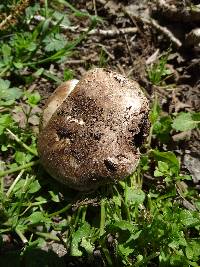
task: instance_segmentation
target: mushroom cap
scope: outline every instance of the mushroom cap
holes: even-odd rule
[[[80,80],[72,79],[61,84],[48,99],[43,109],[43,111],[40,126],[42,128],[44,128],[47,124],[50,119],[54,113],[63,102],[73,90],[78,82]]]
[[[96,68],[85,73],[80,81],[76,85],[63,101],[48,119],[43,119],[45,123],[39,135],[38,142],[38,150],[41,162],[44,167],[51,176],[72,188],[82,191],[87,191],[95,189],[101,185],[114,182],[123,179],[135,171],[140,157],[139,148],[148,134],[149,126],[148,116],[149,108],[148,101],[138,84],[138,83],[112,71],[99,68]],[[60,87],[65,88],[69,92],[66,83]],[[55,101],[55,93],[52,101]],[[48,101],[47,107],[51,101]],[[57,93],[60,89],[56,89]]]

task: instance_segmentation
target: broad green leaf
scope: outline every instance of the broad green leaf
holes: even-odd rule
[[[163,172],[160,171],[156,168],[154,172],[154,176],[157,177],[162,177],[163,176]]]
[[[18,88],[9,88],[5,93],[3,97],[4,101],[5,99],[6,101],[19,99],[22,95],[22,90]]]
[[[121,198],[119,196],[115,196],[115,194],[112,199],[116,206],[122,207],[121,206]]]
[[[34,17],[35,13],[39,11],[40,10],[40,6],[39,3],[36,3],[36,4],[32,6],[28,6],[25,10],[26,18],[28,21],[32,19]]]
[[[64,78],[64,81],[67,81],[74,78],[74,75],[73,70],[69,69],[65,69],[63,74]]]
[[[124,256],[126,259],[134,250],[135,249],[131,248],[130,247],[123,244],[119,244],[118,247],[119,252],[118,250],[118,252]]]
[[[62,49],[66,46],[67,42],[67,40],[65,36],[61,34],[54,34],[56,35],[48,36],[46,37],[44,41],[44,42],[46,45],[44,48],[46,52],[58,51]]]
[[[123,231],[129,231],[130,233],[134,231],[135,230],[135,226],[131,223],[127,221],[123,220],[119,221],[117,221],[109,225],[108,228],[109,230],[113,230],[118,231],[119,229]]]
[[[167,172],[169,168],[168,169],[168,164],[167,163],[162,161],[158,161],[158,167],[161,172]]]
[[[170,132],[172,128],[171,123],[172,125],[172,120],[170,116],[164,116],[166,117],[162,117],[154,123],[153,128],[153,134],[155,134],[157,138],[158,138],[164,143],[168,142],[170,139]]]
[[[4,145],[4,143],[1,147],[1,151],[4,152],[8,150],[9,145]]]
[[[25,232],[27,229],[27,225],[24,224],[24,220],[22,219],[21,218],[18,222],[18,224],[16,228],[22,232]]]
[[[185,239],[183,231],[178,231],[177,229],[177,235],[173,236],[171,236],[169,237],[173,240],[167,245],[170,247],[174,249],[177,249],[181,246],[186,246],[187,244],[186,239]]]
[[[6,127],[7,129],[13,122],[13,120],[10,114],[3,114],[5,115],[0,115],[0,135],[3,134],[3,133]]]
[[[64,14],[57,11],[56,10],[53,14],[53,18],[54,18],[58,21],[60,21],[62,18],[61,24],[65,26],[70,26],[70,22],[68,16]]]
[[[198,240],[193,240],[187,244],[186,250],[186,254],[187,258],[195,261],[198,261],[200,256],[200,240],[196,239]]]
[[[33,213],[28,217],[30,218],[28,218],[30,222],[34,224],[40,222],[41,222],[45,220],[42,212],[37,211]]]
[[[41,98],[41,97],[39,93],[40,92],[35,91],[37,92],[31,93],[33,94],[28,95],[28,101],[27,99],[28,104],[34,107],[34,106],[38,104]]]
[[[188,265],[188,261],[184,254],[183,253],[182,249],[178,250],[174,250],[177,252],[170,255],[170,260],[168,265],[166,266],[181,267],[190,267],[190,265]]]
[[[200,200],[196,200],[198,201],[195,201],[195,205],[198,211],[199,210],[200,212]]]
[[[26,163],[26,154],[24,152],[18,151],[15,153],[15,159],[17,163],[22,164],[22,165]]]
[[[80,245],[82,246],[80,247],[83,247],[89,255],[92,255],[95,248],[94,244],[91,244],[91,240],[90,242],[86,237],[83,237]]]
[[[60,202],[60,200],[58,194],[56,194],[52,191],[48,191],[51,197],[52,201],[56,202]]]
[[[177,174],[179,173],[180,169],[180,165],[178,160],[176,156],[173,152],[170,151],[166,152],[161,152],[157,150],[153,150],[153,154],[156,160],[161,161],[168,163],[169,167],[169,168],[174,167],[176,170]]]
[[[41,76],[44,71],[44,68],[39,68],[34,74],[34,76],[38,77]]]
[[[9,45],[5,44],[3,44],[2,47],[3,60],[5,64],[9,64],[12,58],[11,55],[11,47]]]
[[[192,176],[188,175],[180,175],[176,177],[176,180],[192,180]]]
[[[182,210],[180,213],[180,222],[187,227],[192,227],[190,226],[199,225],[200,227],[200,218],[199,213],[198,216],[199,218],[198,218],[195,216],[194,215],[195,213],[188,210]]]
[[[149,165],[150,161],[149,157],[144,155],[141,155],[140,163],[141,167],[144,171],[146,171],[151,167]]]
[[[41,223],[42,222],[46,222],[48,220],[49,222],[49,219],[46,218],[43,213],[39,211],[36,211],[32,213],[28,218],[29,221],[33,224]]]
[[[10,81],[6,80],[4,80],[0,78],[0,100],[9,101],[10,101],[9,104],[12,104],[15,100],[20,98],[21,97],[23,92],[22,91],[21,89],[13,87],[14,88],[10,88]]]
[[[42,202],[46,203],[47,201],[47,199],[41,196],[39,196],[34,199],[38,201],[38,202]]]
[[[79,245],[82,240],[83,237],[86,238],[90,235],[90,225],[86,222],[81,226],[80,226],[78,230],[74,233],[72,237],[71,248],[71,255],[74,256],[82,256],[82,252],[79,248]]]
[[[18,69],[22,69],[23,68],[23,64],[20,62],[13,62],[13,65]]]
[[[174,120],[172,126],[175,130],[180,131],[186,131],[191,130],[197,127],[200,122],[200,120],[195,120],[192,113],[183,113],[183,112],[179,114],[178,115]]]
[[[18,164],[22,165],[28,162],[32,159],[33,156],[30,154],[25,153],[20,151],[16,151],[15,155],[15,159]]]
[[[13,189],[14,194],[18,197],[20,197],[23,192],[24,194],[24,187],[26,183],[26,180],[21,178],[17,183]]]
[[[41,187],[38,181],[36,180],[30,183],[28,193],[34,194],[35,193],[40,190]]]
[[[10,87],[10,81],[8,80],[4,80],[0,78],[0,92],[5,91]]]
[[[133,189],[129,187],[127,189],[127,200],[133,204],[138,204],[138,205],[143,203],[145,198],[145,193],[140,189]]]

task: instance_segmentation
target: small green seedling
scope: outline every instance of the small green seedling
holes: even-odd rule
[[[164,55],[165,56],[161,56],[161,58],[157,61],[159,62],[153,63],[153,65],[147,69],[147,71],[148,77],[151,83],[155,85],[161,85],[164,79],[165,78],[169,75],[172,74],[171,70],[166,66],[168,58],[168,56]]]

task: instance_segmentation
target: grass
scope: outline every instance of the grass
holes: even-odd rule
[[[88,265],[92,263],[98,250],[102,263],[106,266],[199,266],[200,260],[200,241],[199,237],[200,223],[200,203],[197,190],[191,184],[191,176],[183,171],[179,160],[173,151],[164,151],[162,147],[172,141],[172,133],[189,130],[199,127],[200,118],[199,113],[185,113],[164,115],[155,95],[150,115],[151,129],[147,144],[142,148],[143,152],[139,166],[134,174],[117,184],[105,186],[88,195],[81,194],[57,184],[42,169],[38,163],[38,159],[36,145],[37,135],[35,130],[38,126],[40,113],[37,108],[41,100],[39,93],[35,89],[32,93],[27,88],[35,82],[36,77],[44,77],[54,83],[60,83],[62,79],[57,77],[55,73],[50,73],[48,67],[50,63],[58,64],[71,55],[81,41],[86,38],[86,34],[70,41],[66,39],[60,25],[71,26],[69,13],[82,18],[87,17],[91,22],[91,28],[98,20],[95,16],[79,11],[66,1],[45,1],[44,5],[37,3],[32,5],[26,1],[7,1],[0,5],[1,12],[0,53],[0,136],[1,144],[0,179],[0,251],[5,254],[0,259],[1,266],[40,266],[66,266],[66,264],[52,252],[48,253],[40,249],[51,241],[60,243],[66,248],[68,255],[76,259],[84,258]],[[162,58],[147,72],[150,82],[155,85],[161,85],[165,76],[169,74],[166,70],[167,57]],[[4,252],[6,245],[5,237],[10,239],[9,243],[15,244],[15,250]],[[67,69],[63,74],[63,81],[73,77],[73,70]],[[105,66],[107,61],[102,49],[100,65]],[[45,19],[39,22],[33,18],[37,15],[41,15]],[[183,206],[183,201],[190,204],[190,210]],[[14,20],[8,22],[13,15]],[[67,13],[62,11],[67,8]],[[60,7],[56,11],[55,6]]]

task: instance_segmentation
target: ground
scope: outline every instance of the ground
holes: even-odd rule
[[[1,56],[0,71],[0,113],[1,160],[0,167],[1,186],[0,223],[0,266],[7,266],[53,266],[160,266],[200,266],[200,242],[199,238],[200,222],[199,212],[200,148],[199,110],[200,106],[200,40],[199,36],[200,10],[198,1],[182,1],[168,0],[148,1],[86,0],[74,1],[54,0],[31,3],[27,1],[11,1],[1,4],[0,29]],[[137,81],[149,100],[151,109],[150,115],[151,127],[149,136],[141,149],[141,162],[136,172],[130,177],[118,184],[106,186],[86,194],[71,190],[56,182],[44,171],[38,161],[36,146],[41,111],[47,99],[61,82],[73,78],[80,79],[85,72],[94,67],[108,68]]]

